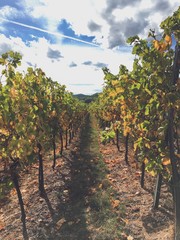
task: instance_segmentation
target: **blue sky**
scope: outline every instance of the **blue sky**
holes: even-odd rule
[[[102,67],[108,67],[114,74],[118,73],[119,65],[123,64],[131,69],[134,56],[131,53],[131,47],[126,44],[126,38],[137,34],[141,37],[147,37],[149,29],[155,29],[158,34],[160,30],[159,27],[160,22],[173,13],[179,7],[179,0],[132,0],[68,0],[64,1],[52,0],[0,0],[0,54],[10,50],[18,51],[23,55],[22,64],[19,70],[22,71],[29,66],[42,68],[46,73],[46,75],[61,84],[65,84],[68,90],[77,93],[91,94],[102,91],[104,74],[103,76]]]

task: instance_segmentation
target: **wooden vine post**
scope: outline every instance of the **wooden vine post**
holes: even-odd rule
[[[42,148],[41,144],[39,142],[37,145],[38,149],[38,153],[39,167],[39,190],[40,196],[43,196],[45,192],[44,185],[44,180],[43,165],[43,161],[41,152]]]
[[[157,177],[154,196],[154,201],[153,208],[156,209],[158,208],[159,204],[160,194],[162,183],[162,181],[163,177],[161,173],[159,173]]]
[[[28,236],[26,225],[26,216],[25,212],[23,199],[22,196],[19,185],[17,169],[16,169],[19,163],[17,162],[19,161],[14,161],[12,165],[11,163],[10,170],[11,178],[12,180],[17,193],[19,204],[21,211],[21,219],[23,226],[23,236],[24,240],[28,240],[29,239]]]
[[[169,111],[168,118],[169,123],[168,124],[168,133],[169,151],[172,169],[172,174],[173,188],[174,196],[175,216],[175,240],[179,240],[180,238],[180,175],[178,171],[178,163],[177,158],[175,155],[175,141],[174,130],[175,126],[174,121],[174,112],[175,110],[173,106],[172,105]],[[179,78],[180,64],[180,45],[178,44],[176,44],[174,61],[173,68],[173,77],[172,82],[173,86],[176,86],[178,78]]]

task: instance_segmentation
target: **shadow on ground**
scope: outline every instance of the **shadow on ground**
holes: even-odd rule
[[[60,172],[61,178],[63,180],[64,184],[59,187],[58,192],[58,205],[56,210],[53,209],[47,194],[45,196],[45,200],[52,218],[52,222],[48,226],[44,226],[46,229],[46,234],[42,235],[42,233],[37,235],[42,236],[38,239],[69,240],[85,240],[90,239],[90,234],[87,226],[88,222],[87,215],[89,204],[89,200],[88,200],[92,193],[92,189],[99,180],[100,177],[103,173],[98,170],[97,164],[95,164],[96,160],[98,157],[98,153],[95,148],[98,147],[93,143],[92,134],[93,130],[91,126],[88,117],[82,129],[80,135],[80,143],[77,143],[75,148],[71,152],[68,156],[63,156],[66,162],[66,166],[67,170],[64,174]]]

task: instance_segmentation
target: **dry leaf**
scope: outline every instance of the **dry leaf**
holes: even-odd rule
[[[112,207],[115,208],[119,206],[120,202],[119,200],[112,200],[111,204],[112,202]]]
[[[128,178],[126,176],[121,179],[122,180],[126,180]]]
[[[21,193],[26,193],[27,191],[27,189],[23,189],[22,188]]]
[[[65,218],[63,218],[59,220],[56,224],[56,228],[59,228],[57,229],[61,228],[62,225],[66,222]]]
[[[16,195],[16,189],[14,187],[11,191],[10,195],[11,193],[11,197],[12,196]]]
[[[127,239],[128,240],[132,240],[135,239],[131,236],[128,236]]]
[[[4,230],[5,227],[4,222],[3,223],[0,219],[0,231]]]

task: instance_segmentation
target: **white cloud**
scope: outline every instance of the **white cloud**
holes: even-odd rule
[[[175,11],[179,5],[179,1],[173,0],[162,0],[163,5],[169,7],[162,11],[159,0],[135,0],[137,1],[124,0],[120,1],[116,0],[78,0],[74,1],[70,0],[63,1],[51,0],[20,0],[15,4],[19,4],[19,8],[23,8],[21,12],[14,8],[9,6],[1,7],[0,18],[7,18],[13,21],[17,21],[18,17],[26,16],[29,20],[31,18],[32,22],[37,22],[38,28],[32,30],[40,31],[40,26],[46,34],[52,32],[56,36],[56,40],[54,44],[50,44],[45,38],[39,38],[35,35],[35,31],[32,32],[33,40],[26,43],[20,38],[14,37],[6,37],[2,33],[0,36],[0,53],[9,48],[19,52],[23,55],[23,62],[21,70],[25,69],[29,65],[40,67],[45,71],[47,76],[60,83],[66,85],[68,90],[78,93],[92,94],[98,89],[102,88],[104,76],[102,70],[97,67],[106,64],[112,73],[117,74],[119,70],[119,65],[123,64],[131,69],[134,56],[131,53],[131,47],[125,45],[126,38],[130,35],[138,34],[142,37],[146,37],[150,28],[159,30],[159,26],[160,22]],[[95,36],[95,41],[101,45],[101,47],[93,47],[83,44],[83,47],[78,46],[64,45],[62,43],[63,36],[58,35],[57,27],[62,19],[71,24],[72,29],[76,35],[80,35]],[[0,31],[5,32],[6,29],[0,25]],[[23,23],[26,24],[26,17]],[[25,28],[22,24],[20,27]],[[23,20],[21,17],[21,23]]]
[[[77,93],[93,94],[97,89],[102,89],[104,75],[102,70],[96,66],[100,63],[108,64],[108,68],[115,74],[117,74],[119,70],[119,65],[122,64],[131,67],[133,57],[130,52],[128,53],[125,52],[121,53],[114,50],[107,50],[99,48],[70,46],[57,44],[51,44],[44,38],[39,38],[38,41],[34,40],[29,42],[28,46],[19,38],[13,38],[15,37],[8,38],[1,34],[0,37],[0,46],[6,42],[11,49],[19,52],[23,54],[22,65],[19,69],[20,71],[26,70],[30,63],[33,66],[40,67],[45,72],[47,76],[60,83],[66,85],[68,90]],[[52,61],[52,59],[47,56],[49,49],[52,49],[58,53],[60,53],[63,58],[59,58],[59,61]],[[92,66],[82,64],[83,63],[88,61],[92,61]],[[73,61],[78,67],[70,67]]]
[[[56,32],[59,24],[62,19],[66,19],[68,23],[70,23],[76,35],[81,35],[79,34],[91,36],[95,34],[90,31],[88,24],[92,21],[101,26],[102,24],[102,31],[106,36],[108,33],[108,27],[105,21],[101,16],[101,12],[102,8],[106,6],[106,0],[100,0],[98,4],[96,0],[78,0],[74,1],[70,0],[63,1],[63,4],[57,4],[57,0],[49,0],[41,1],[37,1],[35,5],[26,0],[21,1],[23,7],[30,10],[28,10],[28,14],[35,18],[42,18],[46,19],[46,25],[44,26],[47,30],[51,31]],[[105,41],[106,37],[102,38],[102,33],[96,32],[96,39],[101,43]]]
[[[172,14],[176,10],[179,5],[179,1],[175,0],[162,0],[162,4],[157,0],[139,0],[133,1],[99,0],[78,0],[74,1],[70,0],[63,1],[63,3],[57,3],[57,0],[35,0],[31,1],[27,0],[21,0],[21,5],[28,9],[28,14],[37,19],[42,18],[46,20],[43,27],[50,31],[56,32],[59,24],[62,19],[66,19],[67,22],[71,24],[72,28],[78,36],[81,34],[90,36],[95,35],[95,42],[101,43],[103,47],[117,47],[118,45],[125,44],[126,39],[131,33],[130,20],[137,28],[137,33],[142,37],[146,37],[147,32],[153,27],[159,29],[160,22],[167,17],[167,13]],[[99,26],[98,31],[92,31],[92,28],[88,27],[92,21]],[[130,28],[130,32],[127,33],[126,27]],[[133,27],[133,34],[136,33],[136,29]],[[162,10],[164,5],[165,11]],[[139,24],[142,28],[138,28]]]
[[[19,16],[19,14],[23,15],[23,13],[19,13],[19,12],[16,8],[12,7],[5,5],[7,6],[2,7],[0,13],[0,17],[5,18],[11,18]]]
[[[3,18],[13,19],[15,17],[19,17],[24,15],[23,12],[19,12],[16,8],[9,6],[6,5],[6,6],[0,8],[0,19],[1,23],[0,26],[0,30],[1,32],[5,32],[6,30],[7,29],[3,26],[2,21],[3,23]]]

